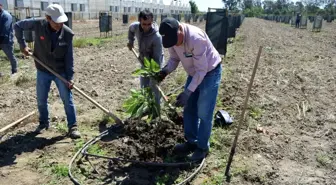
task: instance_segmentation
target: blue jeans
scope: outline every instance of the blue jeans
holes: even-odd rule
[[[36,85],[37,97],[38,108],[39,114],[39,118],[40,124],[44,124],[49,125],[49,121],[48,100],[48,94],[50,90],[52,80],[53,81],[54,81],[58,89],[61,98],[63,102],[65,111],[67,118],[68,127],[71,128],[71,127],[76,125],[76,113],[71,91],[64,82],[63,82],[54,75],[53,74],[37,70],[37,81]],[[64,77],[65,77],[65,74],[59,74]]]
[[[185,137],[189,143],[197,144],[198,148],[205,150],[209,150],[210,145],[209,140],[211,134],[212,126],[212,121],[218,93],[218,89],[220,84],[222,67],[219,65],[214,69],[206,74],[206,75],[201,83],[197,88],[191,95],[184,109],[184,131]],[[185,88],[187,88],[191,81],[193,77],[189,76],[186,83]]]
[[[13,73],[17,72],[17,65],[18,63],[16,58],[14,54],[14,43],[11,43],[7,44],[0,44],[0,47],[3,51],[9,60],[11,65],[11,72]]]

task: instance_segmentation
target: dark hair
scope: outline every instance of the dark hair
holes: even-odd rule
[[[153,13],[151,11],[147,10],[143,10],[139,13],[138,18],[139,22],[141,18],[144,20],[151,19],[149,18],[153,19]]]

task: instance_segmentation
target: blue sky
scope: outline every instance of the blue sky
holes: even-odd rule
[[[208,7],[213,8],[223,8],[224,4],[223,4],[222,0],[194,0],[196,3],[200,11],[207,11],[208,9]]]

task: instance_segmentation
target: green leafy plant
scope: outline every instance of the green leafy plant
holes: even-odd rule
[[[148,117],[147,122],[151,122],[154,118],[156,118],[160,116],[160,105],[156,103],[154,95],[152,90],[150,87],[146,87],[139,90],[131,89],[131,97],[124,102],[123,107],[129,115],[133,118],[140,118],[146,116],[144,115],[148,115]],[[135,76],[139,76],[152,78],[156,79],[157,78],[157,74],[160,70],[160,67],[153,59],[149,60],[146,58],[144,58],[143,65],[143,67],[135,70],[132,74]]]
[[[132,89],[131,92],[131,97],[125,101],[124,105],[123,103],[123,108],[125,108],[127,113],[133,118],[140,118],[146,115],[147,113],[148,117],[147,122],[153,121],[151,120],[160,116],[160,109],[159,105],[155,102],[155,99],[153,94],[150,88],[143,88],[139,90],[136,90]]]
[[[161,119],[160,109],[160,105],[155,101],[155,97],[151,88],[147,87],[145,88],[141,88],[140,90],[136,90],[132,89],[131,92],[131,97],[124,102],[123,106],[126,110],[126,113],[130,114],[131,117],[136,118],[141,118],[148,114],[147,123],[151,123],[153,119],[157,118]],[[144,58],[143,67],[135,70],[132,74],[136,76],[148,77],[153,79],[157,79],[157,75],[160,70],[160,66],[153,60],[149,60],[146,58]],[[157,137],[158,133],[156,131],[155,142],[155,153],[156,155],[157,143]],[[158,125],[155,123],[156,129],[158,129]],[[156,160],[156,156],[154,160]]]
[[[152,78],[157,79],[157,74],[160,70],[160,67],[153,59],[149,60],[146,58],[144,58],[143,65],[144,65],[143,68],[136,69],[132,74],[135,76],[151,77]]]

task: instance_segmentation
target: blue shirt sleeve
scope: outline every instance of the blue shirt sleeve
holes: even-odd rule
[[[71,40],[70,46],[69,44],[68,49],[66,53],[65,58],[66,73],[67,79],[68,81],[73,80],[74,70],[74,66],[73,49],[73,45]]]
[[[1,24],[0,31],[0,36],[7,40],[9,37],[11,32],[12,26],[12,19],[11,15],[6,13],[7,12],[2,12],[0,16],[0,26]]]
[[[25,48],[27,46],[25,40],[23,31],[33,30],[34,28],[35,22],[37,21],[39,21],[32,18],[30,19],[26,19],[15,23],[14,25],[15,35],[19,44],[20,44],[20,48]]]

